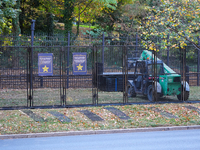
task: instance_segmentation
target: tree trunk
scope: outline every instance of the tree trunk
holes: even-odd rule
[[[65,31],[66,35],[68,32],[72,33],[73,19],[74,4],[74,0],[65,0],[64,3],[64,19]]]
[[[13,27],[12,32],[14,33],[12,34],[19,36],[19,35],[21,32],[21,31],[19,23],[19,13],[17,13],[17,17],[15,19],[14,17],[12,21]],[[20,0],[17,0],[16,2],[15,9],[20,9]]]

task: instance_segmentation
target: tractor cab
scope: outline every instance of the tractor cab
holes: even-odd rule
[[[137,62],[136,60],[135,70],[134,75],[135,73],[133,81],[135,86],[135,92],[137,93],[141,93],[145,95],[146,95],[147,91],[147,87],[154,81],[154,75],[156,75],[156,81],[159,82],[159,76],[164,74],[164,71],[163,62],[160,60],[157,61],[156,66],[154,66],[154,62],[150,60],[138,60]]]

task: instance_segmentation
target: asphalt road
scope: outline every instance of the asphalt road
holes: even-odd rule
[[[144,132],[125,133],[105,134],[89,135],[67,136],[37,138],[11,139],[0,140],[0,150],[83,150],[130,150],[187,150],[200,150],[200,129],[195,129],[193,130],[186,130],[166,131]]]

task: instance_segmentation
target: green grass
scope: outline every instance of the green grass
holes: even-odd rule
[[[83,25],[79,25],[79,27],[89,28],[93,29],[97,27],[95,26]],[[76,26],[78,25],[73,25]]]
[[[151,110],[152,105],[133,105],[113,106],[128,115],[132,119],[126,120],[122,120],[107,110],[102,107],[95,107],[73,108],[56,109],[53,111],[57,111],[68,117],[72,120],[70,123],[63,123],[59,121],[59,120],[49,113],[48,114],[49,109],[31,109],[34,113],[44,118],[45,122],[37,122],[24,113],[20,110],[0,110],[0,134],[4,135],[5,134],[33,133],[50,132],[74,131],[91,130],[96,130],[119,129],[136,128],[147,127],[170,126],[179,126],[200,125],[200,117],[197,111],[188,109],[184,107],[190,105],[194,106],[200,109],[200,103],[195,104],[164,104],[154,105],[152,106],[159,109],[170,113],[176,116],[177,119],[172,118],[172,119],[164,117],[158,112]],[[86,109],[96,114],[101,117],[105,121],[92,121],[83,114],[78,111],[80,110],[84,110]]]
[[[24,89],[18,89],[20,90],[12,89],[3,89],[1,90],[0,91],[0,107],[18,106],[24,106],[28,105],[26,104],[27,98],[27,91]]]
[[[27,93],[26,89],[4,89],[0,90],[0,107],[22,106],[26,106],[27,104]],[[60,95],[60,90],[59,88],[55,89],[51,88],[42,88],[40,89],[34,89],[33,93],[34,105],[34,106],[55,105],[59,105],[61,104]],[[85,88],[73,89],[71,88],[66,90],[66,99],[67,105],[88,104],[92,104],[92,88]],[[104,103],[123,103],[123,92],[114,92],[98,91],[98,102],[99,104]],[[193,87],[190,87],[190,92],[189,101],[196,100],[200,100],[200,87],[195,86],[191,86]],[[136,103],[145,102],[149,102],[146,96],[141,95],[137,95],[137,97],[131,98],[133,97],[128,98],[128,102],[133,103],[138,102]],[[159,101],[164,101],[162,102],[171,101],[175,101],[179,102],[176,96],[167,96],[159,99]]]
[[[85,25],[81,24],[80,26],[79,24],[79,27],[88,28],[92,28],[93,29],[97,27],[95,26]],[[56,25],[61,26],[59,27],[64,27],[64,23],[57,23]],[[76,27],[78,25],[72,25]]]

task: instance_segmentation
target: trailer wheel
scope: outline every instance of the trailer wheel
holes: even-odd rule
[[[183,90],[185,91],[184,96],[184,100],[183,97],[183,93],[182,93],[178,95],[177,96],[178,100],[180,101],[185,100],[183,101],[187,101],[189,97],[189,91],[187,91]]]
[[[129,83],[128,82],[127,89],[128,93],[128,97],[136,97],[136,93],[134,87]]]
[[[148,100],[152,102],[155,101],[155,100],[153,96],[154,87],[151,85],[149,85],[147,90],[147,94]],[[159,94],[157,92],[156,97],[157,95],[157,100],[159,98]]]

